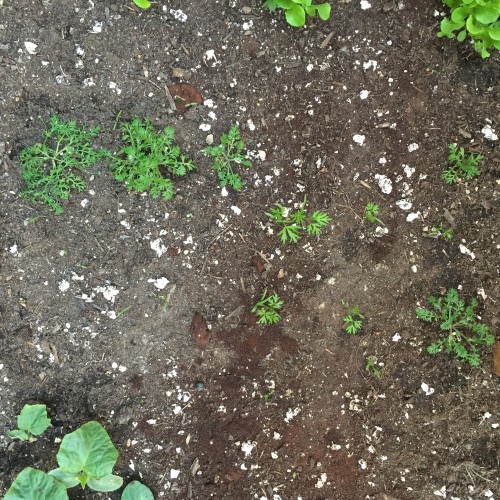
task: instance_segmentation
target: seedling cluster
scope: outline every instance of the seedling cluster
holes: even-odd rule
[[[305,207],[307,203],[307,197],[304,195],[304,199],[297,210],[291,212],[279,203],[275,203],[275,207],[270,208],[266,213],[272,221],[281,228],[278,233],[282,244],[289,242],[296,243],[300,240],[304,231],[309,235],[319,237],[321,233],[321,228],[325,227],[332,219],[327,214],[321,211],[314,211],[311,216],[306,216]]]
[[[363,327],[363,320],[365,319],[363,315],[360,311],[359,306],[350,307],[348,303],[342,300],[342,303],[346,309],[347,313],[343,319],[344,323],[344,327],[347,333],[354,335],[358,333]]]
[[[119,489],[123,483],[123,479],[111,473],[118,458],[118,453],[105,429],[97,421],[89,421],[76,430],[64,436],[56,457],[59,467],[47,473],[30,467],[25,468],[17,477],[5,495],[5,500],[35,499],[40,500],[68,500],[67,489],[80,485],[83,490],[87,487],[98,492],[110,492]],[[27,439],[35,435],[41,435],[50,424],[45,405],[25,405],[18,418],[19,429],[10,432],[9,436],[14,438]],[[121,496],[122,500],[153,500],[153,496],[149,488],[135,480],[127,486]]]

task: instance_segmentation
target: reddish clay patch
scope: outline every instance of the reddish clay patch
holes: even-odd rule
[[[182,83],[178,84],[169,85],[168,89],[175,103],[177,110],[182,113],[186,111],[193,103],[198,104],[202,104],[202,97],[199,91],[195,87],[190,84],[186,83]]]
[[[197,345],[202,347],[207,345],[212,335],[209,329],[205,320],[200,313],[196,312],[191,323],[191,335],[194,341]]]

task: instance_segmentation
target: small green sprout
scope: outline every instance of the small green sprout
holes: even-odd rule
[[[439,324],[440,329],[444,334],[443,338],[432,344],[427,348],[428,354],[437,354],[444,349],[448,352],[452,353],[461,361],[465,361],[474,366],[478,366],[480,362],[480,356],[477,347],[482,345],[487,346],[494,344],[495,338],[487,326],[479,322],[475,309],[478,304],[476,299],[470,300],[470,305],[466,307],[464,302],[460,298],[456,289],[450,288],[445,296],[437,298],[433,296],[428,296],[428,301],[433,309],[417,308],[415,313],[419,319],[428,322],[435,322]]]
[[[149,8],[151,5],[151,3],[147,0],[133,0],[133,1],[139,8],[144,9],[144,10]]]
[[[371,373],[374,377],[378,379],[381,377],[381,373],[379,369],[378,371],[377,364],[377,357],[373,355],[372,355],[368,357],[366,361],[367,361],[365,368],[365,370]]]
[[[27,199],[33,204],[46,203],[54,213],[58,215],[64,212],[61,202],[69,199],[72,191],[82,192],[86,186],[85,180],[74,172],[81,171],[91,166],[101,159],[110,157],[110,152],[104,148],[96,150],[91,145],[92,141],[99,133],[99,127],[92,128],[88,131],[83,127],[79,128],[75,121],[62,121],[58,116],[52,115],[49,121],[49,125],[43,133],[44,142],[23,149],[20,153],[20,163],[23,179],[27,187],[21,192],[21,196]]]
[[[326,2],[319,4],[312,4],[312,0],[266,0],[263,5],[267,7],[272,13],[279,7],[285,11],[285,17],[288,24],[294,27],[301,27],[305,25],[306,21],[306,14],[311,17],[315,17],[317,13],[321,19],[325,21],[329,19],[331,11],[330,3]]]
[[[383,226],[385,226],[385,224],[378,218],[377,217],[378,214],[380,209],[378,204],[372,202],[368,202],[365,207],[364,210],[364,218],[370,222],[375,223],[373,222],[377,222]]]
[[[347,311],[347,315],[343,318],[344,323],[344,327],[347,333],[354,335],[358,333],[362,329],[364,317],[361,313],[358,306],[350,307],[347,302],[343,301],[342,302]]]
[[[175,143],[174,128],[166,127],[161,133],[157,134],[148,118],[141,121],[135,117],[131,122],[121,124],[122,140],[126,143],[114,157],[111,167],[116,180],[126,183],[129,190],[134,190],[138,192],[149,192],[154,200],[161,195],[167,202],[174,196],[174,185],[169,176],[184,176],[195,168],[192,162],[182,155],[180,149]]]
[[[280,298],[276,293],[272,295],[267,296],[267,290],[265,290],[262,295],[260,299],[254,306],[251,311],[259,317],[259,323],[263,325],[269,325],[274,324],[279,322],[281,318],[277,311],[282,308],[283,302]]]
[[[296,211],[290,213],[283,205],[276,203],[274,208],[270,208],[266,215],[275,223],[281,227],[278,235],[283,245],[288,242],[297,243],[301,237],[301,233],[305,229],[308,235],[319,237],[321,233],[321,228],[327,225],[332,219],[325,213],[321,211],[315,211],[311,216],[307,216],[305,212],[305,207],[307,203],[307,197],[304,195],[304,200]]]
[[[236,125],[232,125],[228,133],[221,136],[219,145],[206,147],[202,150],[206,155],[213,158],[214,162],[212,168],[218,172],[220,184],[223,187],[228,184],[234,189],[238,191],[242,189],[242,181],[240,175],[233,169],[240,166],[251,167],[253,163],[242,153],[246,146],[240,137],[240,131]]]
[[[49,417],[48,418],[46,405],[41,404],[33,405],[26,404],[21,411],[17,419],[18,428],[9,432],[9,437],[23,441],[33,441],[35,436],[41,435],[49,426],[51,422]]]
[[[263,398],[266,402],[267,401],[274,395],[274,390],[269,390],[263,394]]]
[[[449,147],[450,153],[448,159],[450,164],[448,169],[444,170],[442,174],[442,177],[445,182],[451,185],[456,184],[460,176],[467,180],[470,180],[475,177],[480,175],[480,171],[478,168],[479,163],[484,159],[483,155],[470,153],[466,159],[464,148],[457,149],[457,144],[450,144]]]
[[[452,239],[453,235],[453,229],[451,228],[444,229],[444,227],[443,223],[441,223],[437,226],[432,226],[429,230],[429,236],[433,238],[438,238],[440,237],[444,239]]]

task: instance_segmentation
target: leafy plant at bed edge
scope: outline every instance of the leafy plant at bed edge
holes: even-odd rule
[[[372,355],[366,359],[366,361],[365,370],[372,374],[375,378],[380,379],[381,377],[381,373],[379,369],[377,368],[377,364],[378,360],[376,356]]]
[[[46,405],[41,404],[33,405],[26,404],[21,411],[17,419],[18,429],[12,430],[9,433],[9,437],[16,439],[20,439],[22,441],[33,440],[34,436],[39,436],[48,428],[51,422],[47,415]]]
[[[285,12],[285,17],[288,24],[294,27],[301,27],[305,25],[306,21],[306,14],[314,18],[318,14],[321,19],[325,21],[329,19],[331,11],[331,6],[328,1],[320,4],[313,4],[311,0],[266,0],[263,5],[268,8],[271,12],[275,11],[277,7],[283,9]]]
[[[131,481],[125,488],[121,496],[121,500],[154,500],[154,497],[151,491],[147,486],[143,484],[138,481]]]
[[[135,118],[130,122],[126,122],[121,125],[122,135],[122,140],[126,143],[114,157],[111,167],[116,180],[126,183],[128,189],[140,192],[149,192],[154,200],[161,195],[167,202],[174,196],[174,185],[171,179],[165,175],[184,176],[195,168],[192,162],[182,155],[178,146],[174,144],[175,140],[174,129],[167,126],[161,133],[157,133],[148,119],[140,120]]]
[[[68,488],[74,487],[80,484],[82,488],[88,487],[93,490],[103,492],[113,491],[121,487],[123,481],[121,477],[111,474],[118,457],[118,453],[105,429],[97,421],[91,421],[84,424],[75,431],[64,436],[56,457],[59,468],[49,472],[49,475],[54,477]]]
[[[219,145],[206,147],[202,150],[206,155],[212,157],[214,161],[212,168],[218,172],[220,184],[223,187],[228,184],[238,191],[242,189],[242,183],[240,175],[233,168],[243,166],[248,168],[252,166],[252,162],[242,153],[246,146],[240,136],[240,131],[236,125],[232,125],[228,133],[221,136]]]
[[[487,326],[479,322],[475,309],[478,304],[477,299],[472,299],[469,306],[465,306],[456,289],[450,288],[445,296],[437,298],[433,296],[427,297],[432,309],[416,308],[416,314],[419,319],[430,323],[436,322],[443,333],[443,337],[426,348],[429,354],[437,354],[444,349],[448,352],[452,353],[461,361],[465,361],[474,366],[478,366],[480,362],[480,354],[477,346],[488,346],[494,344],[495,338]]]
[[[468,180],[480,175],[481,173],[478,167],[479,163],[484,159],[483,155],[470,153],[466,159],[465,155],[465,151],[463,147],[457,149],[457,144],[449,144],[450,153],[448,157],[449,165],[448,169],[444,170],[442,174],[442,177],[445,182],[451,185],[457,183],[460,176]]]
[[[301,232],[306,231],[308,235],[319,237],[321,233],[321,228],[325,227],[332,219],[324,212],[315,210],[311,216],[306,216],[305,207],[307,203],[307,197],[305,196],[297,211],[291,212],[279,203],[275,203],[275,207],[269,209],[266,215],[276,224],[282,228],[277,232],[283,245],[288,242],[297,243],[301,238]]]
[[[282,308],[283,302],[277,294],[267,295],[267,290],[265,290],[262,295],[260,299],[254,306],[251,311],[259,317],[259,323],[263,325],[274,324],[279,322],[281,318],[277,311]]]
[[[20,472],[5,495],[4,500],[22,500],[26,499],[41,500],[68,500],[68,495],[65,486],[55,478],[39,470],[28,467]]]
[[[72,191],[82,192],[85,188],[87,183],[74,171],[81,171],[91,166],[101,159],[110,157],[110,152],[104,148],[96,150],[91,145],[92,141],[99,133],[99,127],[92,128],[88,131],[83,127],[79,128],[75,121],[62,121],[57,115],[51,115],[48,126],[43,133],[44,141],[23,149],[20,153],[20,163],[23,179],[27,186],[20,195],[34,204],[45,203],[57,214],[62,214],[64,210],[61,201],[68,200]]]
[[[442,37],[445,36],[451,39],[456,37],[459,42],[463,42],[468,35],[474,42],[474,48],[484,59],[490,56],[488,49],[493,48],[500,49],[500,23],[498,20],[500,16],[500,0],[443,0],[446,5],[451,9],[451,16],[444,18],[441,22],[438,36]]]

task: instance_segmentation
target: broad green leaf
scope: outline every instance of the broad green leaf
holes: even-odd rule
[[[114,491],[120,488],[123,484],[123,480],[121,477],[111,474],[105,476],[98,479],[90,478],[87,484],[92,490],[101,492],[105,492]]]
[[[463,25],[465,24],[465,20],[468,16],[470,12],[470,9],[466,7],[461,7],[454,9],[451,15],[451,18],[452,22]]]
[[[274,12],[277,6],[276,1],[277,0],[266,0],[263,5],[267,7],[272,12]]]
[[[65,473],[78,475],[82,472],[93,478],[100,478],[111,473],[118,457],[118,453],[105,429],[97,421],[90,421],[83,425],[75,431],[64,436],[58,453],[56,458],[60,467]]]
[[[488,33],[491,38],[496,41],[500,41],[500,27],[489,27],[488,29]]]
[[[329,19],[330,17],[331,11],[331,7],[329,3],[324,3],[316,5],[316,8],[318,12],[320,18],[325,21]]]
[[[47,474],[53,477],[60,482],[64,484],[66,488],[71,488],[76,486],[80,484],[80,482],[76,475],[72,474],[68,474],[59,468],[51,471]]]
[[[465,40],[467,33],[465,29],[464,30],[463,30],[457,35],[457,39],[459,42],[463,42]]]
[[[5,495],[4,500],[68,500],[68,496],[64,485],[48,475],[41,471],[28,467],[23,470],[17,477],[14,482]]]
[[[50,424],[50,420],[47,415],[46,406],[47,405],[40,404],[36,405],[25,405],[20,413],[17,420],[19,429],[24,430],[33,435],[38,436],[44,432]]]
[[[462,27],[461,25],[453,22],[447,18],[445,18],[441,21],[440,26],[441,30],[438,34],[438,36],[443,36],[443,35],[449,38],[453,38],[453,32],[458,29]]]
[[[139,7],[143,9],[148,9],[151,5],[151,3],[147,0],[133,0],[135,4]]]
[[[283,9],[290,9],[296,6],[296,4],[291,0],[276,0],[276,5],[282,8]]]
[[[474,22],[473,16],[469,16],[466,22],[466,26],[468,31],[473,35],[480,33],[483,29],[483,27],[477,26]]]
[[[15,439],[20,439],[21,441],[25,441],[29,439],[29,436],[27,432],[23,430],[17,429],[10,431],[8,435],[12,438]]]
[[[146,486],[138,481],[133,481],[127,485],[123,492],[121,496],[121,500],[154,500],[154,497],[150,489]]]
[[[287,21],[289,25],[296,27],[301,27],[305,25],[305,11],[301,6],[295,5],[295,6],[285,11],[285,16]]]
[[[491,5],[486,5],[482,6],[478,6],[475,12],[475,17],[480,23],[488,24],[496,22],[500,15],[500,9]]]

